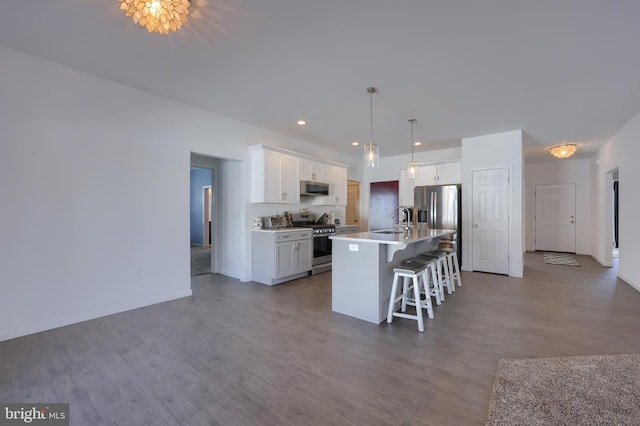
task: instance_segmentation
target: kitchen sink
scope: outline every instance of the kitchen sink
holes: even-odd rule
[[[373,233],[388,234],[403,234],[407,231],[401,230],[381,230],[379,231],[372,231]]]

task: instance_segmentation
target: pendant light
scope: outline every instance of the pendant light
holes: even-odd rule
[[[379,148],[377,144],[373,143],[373,94],[377,92],[377,89],[374,87],[369,87],[366,92],[370,94],[370,142],[364,145],[364,155],[365,167],[379,167]]]
[[[411,125],[411,160],[408,165],[406,172],[406,179],[416,179],[418,176],[418,170],[415,163],[414,158],[414,124],[418,121],[415,119],[409,119],[408,121]]]

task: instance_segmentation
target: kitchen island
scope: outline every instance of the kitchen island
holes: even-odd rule
[[[421,253],[435,249],[442,237],[456,232],[455,230],[441,229],[419,229],[415,228],[408,231],[400,230],[389,230],[357,233],[332,236],[332,306],[333,311],[378,324],[386,319],[394,269],[403,261],[411,258]]]

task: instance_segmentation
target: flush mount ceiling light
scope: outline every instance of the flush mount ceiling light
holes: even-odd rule
[[[303,126],[307,124],[307,122],[305,120],[301,119],[297,121],[297,124],[301,126]]]
[[[411,159],[408,165],[406,172],[406,177],[409,179],[416,179],[418,175],[418,170],[413,156],[414,152],[413,146],[415,145],[414,140],[414,124],[418,121],[415,119],[409,119],[408,121],[411,125]]]
[[[577,148],[577,144],[564,144],[558,145],[550,148],[550,152],[554,157],[559,158],[567,158],[572,156],[576,152]]]
[[[377,92],[377,89],[374,87],[369,87],[366,92],[370,94],[370,139],[369,143],[364,144],[364,153],[365,167],[379,167],[379,149],[378,145],[373,142],[373,94]]]
[[[146,28],[150,32],[158,32],[167,36],[171,32],[175,32],[182,27],[183,24],[187,23],[187,17],[189,14],[189,8],[191,4],[189,0],[115,0],[121,3],[120,9],[125,11],[125,16],[133,16],[134,22],[142,28]]]

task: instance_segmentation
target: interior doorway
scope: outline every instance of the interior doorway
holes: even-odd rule
[[[345,220],[347,225],[355,225],[360,226],[361,221],[360,218],[360,202],[361,204],[360,195],[360,182],[351,180],[347,180],[347,195],[346,216]]]
[[[205,246],[212,246],[212,207],[213,201],[212,186],[208,185],[203,187],[203,213],[202,217],[203,221],[203,240]]]
[[[213,170],[209,168],[192,166],[190,170],[190,251],[191,277],[212,273],[212,268],[213,243],[212,233],[213,207]]]
[[[619,258],[619,176],[618,169],[614,169],[612,173],[612,177],[613,181],[612,185],[613,193],[613,230],[612,253],[612,258],[615,259]]]
[[[615,265],[613,259],[614,249],[619,256],[618,249],[614,246],[620,243],[615,237],[616,221],[615,217],[617,213],[615,192],[619,190],[619,183],[614,185],[615,182],[618,182],[618,168],[614,168],[605,174],[604,191],[604,217],[603,244],[602,265],[612,267]]]

